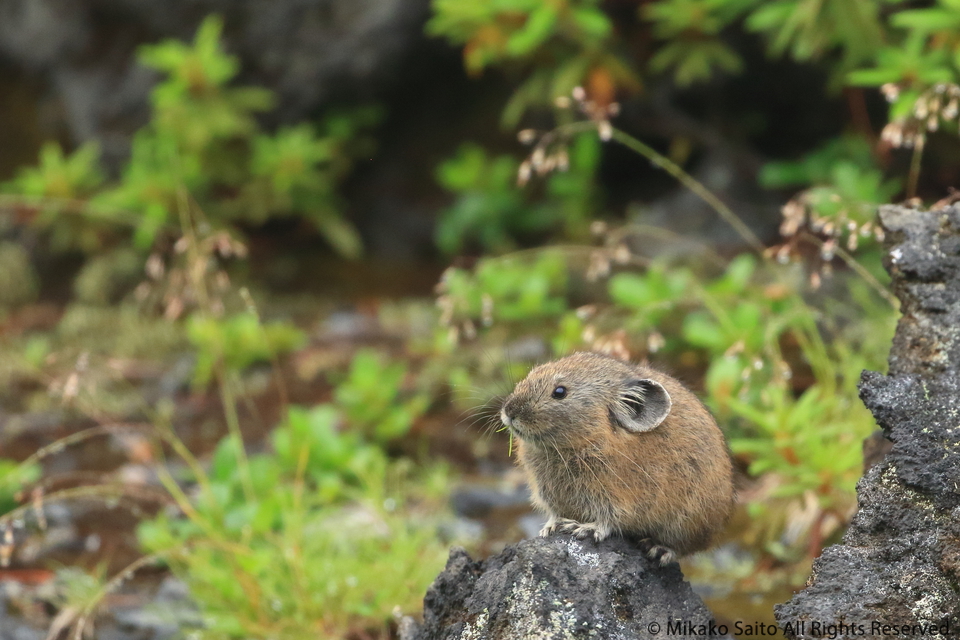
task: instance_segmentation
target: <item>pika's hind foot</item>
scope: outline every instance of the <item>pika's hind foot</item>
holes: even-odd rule
[[[657,561],[662,567],[676,561],[678,557],[675,551],[665,546],[657,544],[648,538],[640,540],[640,547],[649,558]]]
[[[599,542],[609,537],[612,532],[612,528],[606,524],[597,522],[581,523],[573,520],[565,519],[558,519],[556,525],[556,530],[570,533],[575,537],[582,540],[591,537],[596,541]]]

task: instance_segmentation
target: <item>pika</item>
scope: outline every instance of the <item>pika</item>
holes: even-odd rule
[[[650,556],[665,565],[683,555],[706,548],[731,515],[735,499],[732,466],[724,436],[712,416],[695,395],[674,378],[643,365],[631,364],[601,354],[580,352],[534,368],[505,401],[499,414],[503,423],[518,439],[518,458],[529,479],[533,505],[549,517],[539,535],[546,536],[555,531],[567,531],[582,539],[591,536],[599,542],[614,533],[641,541]]]

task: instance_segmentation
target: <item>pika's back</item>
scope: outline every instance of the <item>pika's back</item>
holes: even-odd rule
[[[696,396],[674,378],[644,365],[630,364],[604,355],[581,352],[534,368],[506,400],[500,417],[520,440],[519,457],[528,474],[536,505],[555,521],[574,521],[600,539],[613,532],[648,538],[681,554],[704,548],[714,533],[727,521],[734,499],[731,464],[723,434],[710,414]]]

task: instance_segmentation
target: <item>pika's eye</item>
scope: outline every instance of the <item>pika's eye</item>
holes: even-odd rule
[[[552,393],[552,397],[555,399],[562,399],[566,397],[567,391],[566,387],[562,386],[557,386]]]

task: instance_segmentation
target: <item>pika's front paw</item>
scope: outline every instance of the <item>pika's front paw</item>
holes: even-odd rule
[[[558,526],[558,520],[555,516],[550,516],[548,520],[543,527],[539,530],[539,537],[546,537],[550,535],[556,531]]]
[[[557,521],[557,530],[563,531],[571,534],[578,539],[585,539],[592,536],[595,541],[599,542],[610,536],[612,529],[607,525],[598,522],[582,523],[572,520],[565,519]]]
[[[677,561],[677,555],[675,551],[665,546],[657,544],[651,539],[647,538],[640,541],[640,544],[647,557],[659,562],[660,566],[665,566],[673,562]]]
[[[570,531],[570,527],[580,525],[575,521],[564,518],[558,518],[555,516],[551,516],[539,532],[539,537],[546,537],[558,531],[566,532]]]

